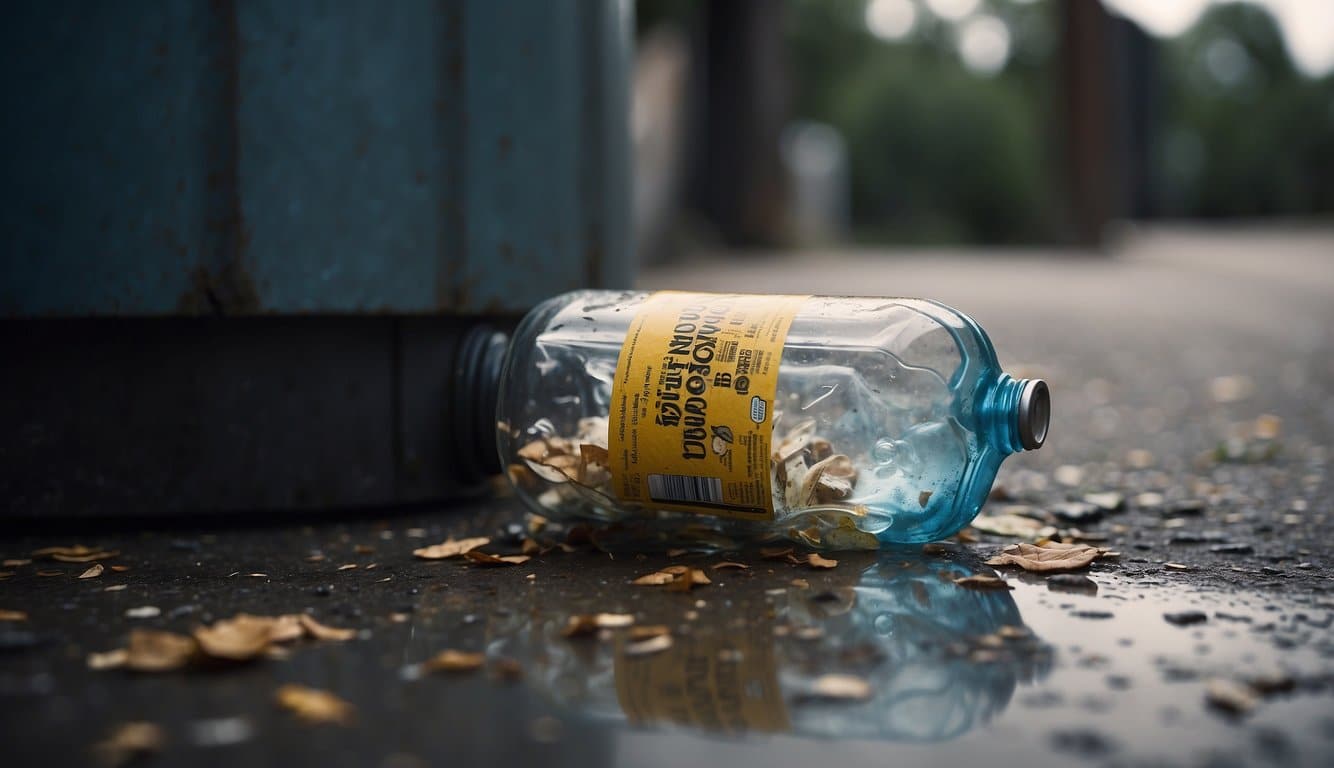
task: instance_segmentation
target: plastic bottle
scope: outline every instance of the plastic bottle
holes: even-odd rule
[[[818,548],[845,549],[930,541],[953,535],[972,520],[987,497],[1001,461],[1011,453],[1043,445],[1051,409],[1047,385],[1039,380],[1016,380],[1001,371],[991,341],[972,319],[938,302],[916,299],[581,291],[548,300],[531,311],[510,338],[495,333],[478,349],[472,375],[497,398],[494,411],[484,402],[473,431],[479,444],[492,427],[500,464],[530,509],[548,518],[646,522],[657,527],[698,530],[700,522],[731,537],[788,538]]]

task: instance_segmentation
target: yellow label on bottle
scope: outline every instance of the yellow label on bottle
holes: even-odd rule
[[[615,369],[609,419],[609,456],[613,492],[622,501],[660,508],[745,519],[772,520],[774,515],[770,466],[773,409],[782,351],[792,320],[807,297],[661,292],[646,298],[631,323]]]

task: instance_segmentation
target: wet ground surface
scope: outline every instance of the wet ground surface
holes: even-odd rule
[[[773,263],[738,259],[648,276],[653,286],[932,296],[968,310],[988,329],[1010,373],[1047,378],[1056,401],[1052,437],[1044,450],[1009,459],[986,515],[1009,515],[1119,552],[1069,576],[1049,577],[982,562],[1016,537],[978,531],[944,545],[876,553],[838,553],[832,570],[765,558],[759,553],[610,554],[580,540],[509,567],[417,559],[412,550],[454,536],[491,535],[490,552],[516,552],[527,532],[515,501],[501,498],[431,511],[285,526],[145,532],[57,528],[0,539],[0,556],[21,562],[43,547],[81,543],[119,552],[96,578],[78,579],[92,564],[36,560],[0,567],[0,694],[0,731],[8,765],[83,764],[91,747],[121,722],[158,723],[165,743],[145,764],[311,764],[324,765],[531,764],[942,765],[1327,765],[1334,761],[1334,563],[1329,474],[1334,433],[1334,242],[1323,234],[1275,240],[1240,235],[1210,239],[1188,234],[1144,238],[1114,261],[1061,262],[1039,257],[886,260],[872,253]],[[162,673],[88,669],[87,655],[120,647],[135,627],[188,631],[241,612],[266,615],[309,612],[328,625],[359,630],[353,640],[286,642],[284,658],[202,664]],[[285,682],[333,692],[356,708],[346,725],[303,723],[274,700]],[[712,582],[687,592],[630,584],[634,578],[673,565],[700,568]],[[428,671],[422,664],[445,649],[482,652],[484,663],[472,671]],[[632,625],[564,636],[571,615],[629,614]],[[976,590],[954,583],[960,576],[994,573],[1008,579],[1009,590]],[[566,535],[551,527],[535,537],[551,545]],[[712,569],[723,560],[745,563],[749,569]]]

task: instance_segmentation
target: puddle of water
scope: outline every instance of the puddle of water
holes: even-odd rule
[[[710,764],[766,765],[837,760],[842,764],[883,764],[886,754],[908,763],[1042,764],[1080,757],[1116,763],[1325,765],[1334,759],[1334,644],[1330,630],[1334,604],[1311,595],[1224,594],[1128,580],[1111,573],[1096,573],[1097,595],[1051,592],[1044,581],[1027,576],[1013,579],[1014,591],[980,591],[956,585],[954,578],[991,570],[960,553],[947,558],[889,553],[847,558],[839,569],[818,573],[777,568],[774,575],[712,573],[719,583],[686,596],[622,586],[614,579],[529,584],[526,594],[500,595],[494,604],[513,607],[484,615],[422,605],[404,659],[407,670],[439,648],[439,636],[472,632],[490,655],[518,658],[526,668],[525,685],[570,721],[593,726],[611,740],[614,762],[678,764],[695,757]],[[672,647],[650,655],[631,655],[625,630],[607,630],[601,638],[564,638],[560,633],[572,611],[634,611],[640,624],[664,624],[672,630]],[[1268,697],[1246,718],[1224,715],[1205,704],[1209,678],[1245,679],[1259,674],[1291,680],[1294,690]],[[851,674],[871,684],[865,701],[828,701],[814,694],[820,675]],[[1165,612],[1203,610],[1205,622],[1181,627],[1165,621]],[[809,585],[788,584],[794,574]]]

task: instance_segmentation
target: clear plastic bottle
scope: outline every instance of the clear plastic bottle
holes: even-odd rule
[[[787,537],[821,549],[872,548],[882,544],[927,542],[952,535],[973,520],[988,495],[1001,461],[1012,452],[1040,447],[1045,440],[1051,404],[1045,382],[1015,379],[1001,372],[990,340],[976,323],[958,311],[928,300],[836,297],[781,297],[792,308],[781,350],[770,412],[752,410],[766,434],[771,512],[750,520],[682,509],[683,504],[623,500],[608,461],[609,420],[616,421],[613,385],[633,321],[656,306],[647,292],[579,291],[552,298],[530,311],[510,338],[490,336],[488,369],[500,369],[494,425],[499,458],[522,498],[534,511],[553,519],[639,520],[683,528],[705,523],[727,535],[754,538]],[[730,449],[731,433],[711,425],[714,451]],[[704,302],[726,302],[731,295],[690,294]]]

